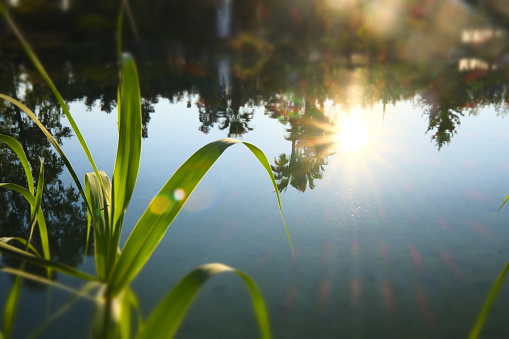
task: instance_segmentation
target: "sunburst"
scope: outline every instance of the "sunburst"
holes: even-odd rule
[[[369,140],[369,131],[367,125],[360,119],[354,116],[350,116],[340,124],[339,128],[339,132],[337,135],[337,140],[343,149],[349,152],[358,152],[365,147]]]

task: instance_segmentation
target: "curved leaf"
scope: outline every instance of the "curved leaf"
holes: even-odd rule
[[[41,258],[34,255],[28,252],[19,249],[11,245],[1,242],[0,243],[0,252],[13,257],[23,260],[41,267],[53,269],[59,272],[81,279],[92,281],[97,281],[97,278],[84,272],[75,269],[69,266]]]
[[[16,276],[12,285],[12,287],[7,297],[4,308],[3,321],[5,338],[10,338],[13,330],[19,303],[21,292],[21,287],[22,281],[21,276]]]
[[[45,135],[62,159],[65,165],[69,171],[73,179],[76,184],[78,189],[84,200],[87,204],[88,208],[90,207],[86,199],[85,193],[79,180],[72,166],[58,143],[51,134],[30,109],[22,103],[15,99],[9,96],[0,93],[0,98],[10,102],[18,107],[29,116]]]
[[[41,237],[45,237],[46,241],[43,241],[43,250],[44,258],[48,260],[50,259],[50,255],[49,244],[47,234],[47,229],[45,219],[41,209],[39,204],[38,212],[36,214],[36,219],[39,226],[39,230],[42,230]],[[36,199],[26,188],[16,184],[8,183],[0,183],[0,187],[13,190],[23,195],[23,196],[32,207],[34,210],[37,205]]]
[[[474,339],[479,337],[480,333],[491,308],[501,288],[506,276],[509,271],[509,262],[507,262],[504,268],[501,272],[497,278],[484,302],[483,306],[469,335],[469,339]]]
[[[9,136],[3,135],[0,134],[0,141],[6,144],[15,152],[19,159],[22,165],[26,175],[27,179],[28,189],[31,194],[34,195],[34,183],[31,169],[29,164],[28,159],[22,146],[17,140]]]
[[[141,339],[160,338],[173,338],[177,331],[194,298],[208,279],[219,273],[228,272],[233,272],[242,278],[250,293],[262,338],[271,338],[269,321],[265,303],[260,291],[256,284],[249,276],[242,272],[222,264],[216,263],[212,263],[197,268],[186,275],[171,291],[154,310],[142,327],[137,338]]]
[[[195,153],[178,169],[152,201],[135,226],[126,243],[110,276],[109,291],[113,296],[118,293],[129,284],[146,263],[161,240],[169,226],[178,214],[190,195],[204,176],[219,157],[228,147],[238,143],[243,143],[251,150],[262,164],[271,178],[278,201],[280,211],[290,244],[293,248],[288,230],[284,221],[280,199],[276,184],[269,164],[263,152],[253,145],[233,139],[227,138],[207,144]]]
[[[3,15],[6,20],[8,25],[20,42],[23,48],[37,70],[50,88],[57,100],[79,141],[95,173],[98,175],[98,170],[86,143],[66,104],[64,100],[38,58],[10,16],[7,10],[0,3],[0,15]],[[66,166],[67,166],[81,193],[82,193],[83,199],[85,199],[84,193],[77,177],[71,167],[66,158],[62,157]],[[42,131],[47,135],[45,131],[46,129],[42,127],[38,124]],[[53,143],[52,137],[48,139]]]
[[[100,177],[99,179],[94,172],[85,174],[85,184],[87,199],[92,207],[92,213],[87,212],[87,238],[86,243],[88,247],[91,220],[94,224],[95,256],[96,271],[101,280],[105,280],[110,271],[113,266],[113,261],[116,257],[117,245],[111,247],[112,237],[112,230],[110,226],[110,206],[106,195],[111,195],[111,183],[109,178],[104,171],[99,171]],[[103,191],[102,187],[106,188]]]
[[[83,298],[95,300],[95,297],[90,296],[89,292],[103,285],[98,282],[88,282],[82,287],[78,290],[73,289],[65,285],[62,285],[53,281],[39,281],[64,290],[72,293],[73,297],[57,310],[53,311],[48,319],[41,325],[31,333],[30,332],[29,338],[38,338],[43,331],[52,323],[59,317],[66,313],[75,303]],[[25,277],[30,279],[32,277]]]
[[[40,168],[36,193],[35,198],[35,203],[34,205],[36,213],[34,213],[32,222],[33,224],[37,218],[37,222],[40,218],[39,215],[41,215],[44,220],[41,207],[42,198],[44,183],[44,163],[42,159],[41,160]],[[44,258],[49,259],[51,258],[50,251],[50,247],[49,242],[48,233],[45,221],[41,223],[38,222],[38,227]],[[33,226],[31,232],[33,232]]]
[[[501,210],[499,209],[503,209],[502,208],[509,200],[509,194],[505,199],[501,205],[498,209],[497,212]]]
[[[29,192],[27,188],[24,187],[16,184],[10,183],[0,183],[0,187],[13,190],[23,195],[24,199],[25,198],[29,204],[35,206],[35,197]]]
[[[68,286],[38,275],[27,272],[22,270],[16,269],[9,267],[5,267],[0,269],[1,271],[17,276],[21,277],[44,284],[58,288],[61,290],[74,294],[78,298],[83,298],[88,299],[93,301],[96,299],[88,293],[92,289],[98,287],[100,283],[96,281],[92,281],[86,284],[85,286],[78,290]]]
[[[119,134],[116,158],[112,180],[112,211],[113,222],[112,222],[115,246],[115,251],[117,250],[121,229],[123,217],[131,198],[136,182],[140,163],[142,134],[142,123],[141,98],[137,71],[134,59],[128,54],[122,54],[122,65],[121,80],[119,88],[118,109],[118,130]]]
[[[0,242],[7,243],[8,243],[13,240],[18,242],[23,245],[29,249],[37,256],[42,257],[42,256],[33,245],[29,243],[26,239],[18,237],[2,237],[1,239],[0,237]]]

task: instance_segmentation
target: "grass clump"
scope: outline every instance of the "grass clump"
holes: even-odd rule
[[[250,293],[262,338],[270,338],[270,328],[265,302],[255,282],[245,273],[219,263],[206,264],[193,270],[182,279],[139,326],[132,326],[132,313],[139,306],[136,297],[129,284],[137,277],[193,191],[210,168],[226,149],[241,142],[254,154],[266,171],[272,182],[282,217],[281,202],[274,176],[269,163],[263,152],[252,144],[232,139],[222,139],[205,145],[191,156],[173,175],[154,198],[134,227],[125,244],[121,246],[120,242],[123,226],[124,216],[135,188],[140,162],[142,134],[141,97],[136,65],[132,56],[125,53],[120,54],[120,78],[118,90],[118,144],[112,179],[104,172],[98,170],[86,143],[65,102],[41,63],[3,6],[0,4],[0,12],[20,42],[28,56],[54,94],[73,129],[93,170],[85,175],[84,187],[58,143],[30,109],[19,101],[5,94],[0,94],[0,98],[15,105],[32,119],[51,142],[63,160],[86,203],[88,212],[87,241],[94,241],[96,274],[92,275],[50,260],[50,250],[44,216],[40,207],[44,177],[43,162],[40,167],[37,190],[35,189],[33,175],[22,147],[15,139],[7,136],[0,136],[0,140],[15,151],[25,171],[27,179],[27,188],[3,182],[0,187],[14,190],[23,195],[30,205],[32,229],[31,234],[37,230],[42,240],[42,254],[31,245],[31,239],[0,238],[0,253],[46,268],[47,276],[36,276],[25,271],[23,265],[18,268],[2,268],[4,272],[14,274],[16,278],[4,309],[3,332],[0,337],[11,337],[23,278],[35,280],[72,291],[77,297],[90,299],[95,302],[96,310],[91,332],[94,338],[140,338],[173,337],[193,299],[203,284],[214,275],[225,272],[233,272],[244,281]],[[51,271],[57,271],[86,281],[82,289],[76,290],[63,286],[51,280]],[[183,199],[174,199],[174,193],[177,189],[188,193]],[[21,249],[13,244],[14,240],[25,246]],[[286,228],[287,235],[291,245],[290,236]],[[118,28],[122,22],[120,14]],[[88,238],[93,232],[93,239]],[[137,333],[131,332],[134,327]]]

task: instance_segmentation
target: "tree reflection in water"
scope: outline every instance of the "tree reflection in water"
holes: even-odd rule
[[[71,186],[66,186],[60,178],[65,164],[52,149],[51,144],[37,126],[16,107],[4,101],[0,105],[1,114],[0,134],[10,135],[17,138],[23,146],[35,176],[37,177],[38,159],[43,157],[45,164],[44,192],[42,204],[48,229],[52,259],[72,266],[76,266],[81,263],[85,254],[86,211],[75,188]],[[8,71],[4,80],[8,81],[12,84],[10,94],[14,97],[18,96],[19,88],[23,88],[23,100],[33,107],[40,120],[48,129],[60,144],[64,138],[71,138],[71,130],[61,124],[62,114],[51,98],[51,94],[46,91],[41,91],[39,87],[22,81],[25,77],[17,72],[13,64],[4,66]],[[18,237],[27,239],[30,231],[30,206],[19,193],[6,189],[0,189],[0,236]],[[14,183],[23,186],[27,186],[25,174],[15,153],[1,143],[0,148],[0,182]],[[7,266],[19,267],[19,261],[8,256],[1,256]],[[26,268],[34,273],[43,273],[40,268],[29,266]],[[40,249],[40,241],[35,233],[34,238],[34,245]],[[29,281],[29,286],[36,287],[44,286]]]
[[[280,192],[285,191],[289,185],[304,193],[308,186],[311,189],[315,188],[315,180],[322,179],[324,169],[327,164],[327,157],[333,154],[334,136],[334,125],[315,104],[282,95],[276,95],[266,104],[266,108],[271,118],[277,118],[281,124],[289,125],[285,139],[291,141],[291,151],[289,155],[283,153],[276,158],[272,167]]]
[[[215,28],[216,2],[201,2],[189,7],[185,2],[156,1],[157,6],[149,8],[141,2],[132,2],[143,44],[126,42],[138,56],[143,97],[143,137],[149,137],[148,124],[155,105],[162,97],[172,102],[186,100],[191,109],[197,108],[200,132],[208,133],[214,128],[225,131],[228,137],[242,138],[254,129],[252,122],[257,107],[265,109],[265,114],[286,126],[285,139],[292,143],[290,152],[275,159],[274,169],[278,174],[281,192],[291,185],[300,191],[312,188],[321,177],[327,164],[335,122],[324,113],[323,102],[330,100],[347,112],[356,107],[367,108],[379,103],[387,105],[407,99],[421,105],[429,121],[423,128],[439,151],[453,140],[464,116],[476,114],[481,106],[493,105],[501,117],[507,115],[509,47],[507,37],[507,17],[495,15],[494,3],[469,1],[483,8],[485,16],[449,1],[438,7],[405,3],[396,9],[397,16],[379,18],[390,24],[380,28],[380,22],[372,20],[372,14],[388,12],[377,3],[362,5],[357,1],[339,2],[322,0],[311,2],[247,0],[240,6],[233,5],[230,38],[217,39]],[[99,1],[75,1],[65,13],[53,6],[24,3],[20,8],[12,8],[13,15],[23,23],[27,35],[36,38],[43,32],[52,46],[38,45],[49,72],[66,100],[83,102],[89,107],[98,103],[105,113],[114,111],[117,85],[111,40],[112,27],[105,18],[115,17],[116,6]],[[40,110],[55,135],[66,138],[69,132],[59,128],[60,110],[34,71],[19,56],[19,51],[6,47],[15,45],[9,32],[3,32],[0,64],[4,67],[12,64],[17,73],[13,78],[24,91],[23,103]],[[61,165],[51,152],[39,134],[12,112],[3,125],[5,129],[14,128],[35,157],[44,154],[49,166],[56,166],[53,181],[59,175]],[[450,13],[456,13],[459,19],[444,32],[439,24]],[[0,92],[12,93],[11,80],[5,78],[9,71],[1,73]],[[57,50],[57,46],[71,41],[73,48]],[[42,9],[45,17],[50,24],[40,28]],[[94,55],[89,55],[90,45],[79,46],[79,41],[94,45]],[[95,29],[85,30],[86,22],[96,22]]]

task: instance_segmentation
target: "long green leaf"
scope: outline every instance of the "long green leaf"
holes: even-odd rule
[[[59,103],[83,149],[95,173],[99,176],[97,168],[91,154],[85,141],[67,106],[67,105],[51,79],[44,68],[42,64],[19,29],[10,16],[7,10],[0,3],[0,15],[3,15],[9,26],[17,37],[26,53],[49,87]],[[79,188],[81,188],[76,175],[72,176]],[[69,167],[67,162],[64,160],[66,165],[73,175],[75,173]],[[84,193],[81,189],[80,193]]]
[[[9,267],[1,268],[1,271],[17,276],[19,276],[27,279],[54,287],[58,288],[61,290],[68,292],[81,298],[87,298],[85,299],[95,300],[95,298],[88,293],[92,288],[96,288],[99,286],[99,282],[94,281],[90,282],[86,285],[87,289],[85,290],[81,289],[77,290],[68,286],[40,276],[20,270]]]
[[[5,338],[9,338],[11,337],[18,308],[21,291],[22,280],[21,276],[16,276],[12,287],[8,295],[7,300],[4,307],[3,321],[4,327],[3,327]]]
[[[3,135],[0,134],[0,141],[6,144],[15,152],[19,159],[25,172],[27,179],[28,189],[33,196],[34,194],[34,183],[31,169],[29,164],[28,159],[22,146],[17,140],[9,136]]]
[[[497,212],[501,210],[504,205],[509,201],[509,194],[505,199],[501,205],[498,209]]]
[[[21,292],[22,276],[18,274],[15,279],[6,301],[4,308],[4,313],[3,320],[5,337],[10,338],[11,337],[16,315],[18,309]],[[13,239],[25,244],[25,250],[32,249],[38,256],[38,253],[32,245],[30,244],[38,213],[36,213],[40,208],[40,199],[33,196],[33,182],[32,185],[32,193],[23,187],[17,185],[13,185],[13,190],[21,192],[26,197],[30,204],[31,208],[31,220],[30,222],[32,226],[28,240],[18,238],[8,237],[1,238],[0,242],[6,244]],[[23,261],[19,271],[24,273],[25,264]],[[43,168],[41,163],[41,172],[39,178],[43,175]],[[0,187],[6,187],[6,185],[0,185]],[[45,223],[43,223],[45,230]],[[49,249],[48,251],[48,257],[49,255]],[[48,276],[50,273],[48,270]]]
[[[88,282],[78,290],[73,289],[65,285],[60,284],[52,281],[39,281],[47,284],[64,290],[72,293],[73,297],[57,310],[52,312],[49,318],[29,335],[29,338],[38,338],[43,331],[52,323],[58,318],[62,315],[66,313],[76,302],[84,298],[89,299],[95,301],[95,297],[90,296],[90,292],[95,289],[103,285],[97,282]],[[25,278],[31,278],[30,276]],[[37,278],[37,276],[33,278]]]
[[[115,254],[118,250],[118,242],[120,238],[121,228],[123,217],[132,196],[136,182],[140,163],[142,134],[142,123],[141,98],[138,77],[135,63],[133,58],[127,54],[122,54],[122,65],[121,80],[119,88],[118,113],[118,130],[119,134],[117,151],[112,182],[112,187],[113,201],[112,205],[113,221],[112,225],[114,237],[112,245]]]
[[[15,318],[18,309],[21,292],[22,276],[18,274],[15,278],[13,285],[7,299],[4,309],[4,316],[3,320],[4,326],[4,331],[6,338],[10,338],[14,326]],[[25,245],[26,251],[30,248],[36,252],[34,247],[30,244],[34,228],[35,228],[37,216],[41,206],[43,181],[44,175],[44,169],[42,159],[39,176],[37,194],[34,199],[34,203],[30,204],[31,208],[31,219],[30,223],[32,224],[30,235]],[[49,246],[45,221],[39,226],[42,246],[47,259],[50,258]],[[32,197],[34,193],[33,188],[33,178],[32,180],[31,191],[27,191],[25,195]],[[0,242],[7,244],[8,241],[16,238],[2,238]],[[25,265],[23,261],[19,271],[24,273]],[[50,271],[48,270],[48,276],[50,275]],[[22,154],[25,155],[23,150]],[[30,171],[29,166],[28,169]]]
[[[104,281],[110,272],[115,258],[110,256],[110,252],[112,237],[110,223],[110,208],[107,198],[104,193],[111,194],[111,183],[105,172],[101,171],[99,179],[94,172],[85,174],[85,183],[87,198],[92,207],[92,213],[88,213],[89,222],[89,226],[92,219],[94,226],[95,252],[95,258],[96,268],[99,278]],[[86,232],[90,234],[90,227]],[[101,187],[102,180],[102,187],[105,187],[105,192]],[[88,235],[87,237],[87,245],[88,243]]]
[[[19,249],[11,245],[1,242],[0,243],[0,252],[5,254],[19,259],[24,260],[32,264],[37,265],[44,268],[49,268],[76,278],[92,281],[97,281],[97,278],[84,272],[75,269],[66,265],[51,261],[34,255],[28,252]]]
[[[250,144],[233,139],[228,138],[209,143],[196,152],[178,169],[152,201],[134,228],[124,247],[110,278],[109,288],[112,295],[120,292],[138,273],[152,254],[164,235],[169,226],[178,214],[190,195],[213,164],[228,147],[238,143],[244,143],[255,154],[269,174],[278,197],[280,212],[282,209],[276,184],[268,162],[262,151]],[[288,238],[291,246],[291,239],[287,229]]]
[[[76,184],[79,191],[87,205],[90,208],[85,195],[84,191],[80,182],[72,166],[58,143],[51,134],[30,109],[22,103],[15,99],[9,96],[0,93],[0,98],[10,102],[18,107],[33,120],[36,124],[46,136],[62,159],[65,165],[69,171],[73,179]]]
[[[37,189],[35,199],[35,211],[37,211],[36,215],[33,216],[33,223],[37,219],[38,215],[42,213],[41,205],[42,201],[42,197],[44,184],[44,163],[42,159],[41,160],[38,181]],[[45,222],[39,223],[37,228],[39,232],[41,244],[43,250],[43,254],[44,258],[49,260],[51,258],[49,240],[47,228]]]
[[[27,201],[34,210],[37,205],[36,199],[26,188],[16,184],[8,183],[0,183],[0,187],[13,190],[23,195],[23,196]],[[36,218],[38,226],[39,226],[39,230],[43,230],[41,236],[43,236],[47,239],[47,228],[44,216],[41,208],[39,203],[38,211],[36,214]],[[43,246],[43,254],[45,259],[49,260],[50,258],[49,242],[46,240]]]
[[[154,310],[142,327],[137,338],[141,339],[162,338],[173,338],[177,331],[194,298],[207,280],[218,273],[227,272],[234,272],[243,279],[250,293],[262,338],[271,338],[270,327],[265,303],[260,291],[256,284],[249,276],[242,272],[222,264],[214,263],[201,266],[185,276],[171,291]]]
[[[484,302],[483,306],[469,335],[469,339],[474,339],[478,338],[483,327],[492,305],[496,298],[502,286],[506,276],[509,271],[509,262],[507,262],[504,268],[501,272],[497,278]]]
[[[116,46],[118,55],[120,55],[122,52],[123,29],[124,13],[125,12],[133,33],[136,40],[139,41],[140,39],[139,31],[135,22],[128,0],[122,0],[121,7],[117,18],[116,35],[117,35],[116,40]]]
[[[265,169],[269,176],[272,182],[277,199],[279,209],[282,220],[284,225],[287,238],[289,242],[292,253],[294,253],[294,248],[290,233],[285,221],[282,208],[281,200],[277,184],[273,173],[270,165],[264,153],[260,149],[255,146],[251,144],[246,142],[241,142],[250,149],[252,153],[256,156],[260,163]]]
[[[30,250],[37,256],[42,257],[42,256],[33,245],[29,243],[26,239],[18,237],[2,237],[1,239],[0,237],[0,242],[7,243],[8,243],[11,241],[16,241],[23,245]]]

